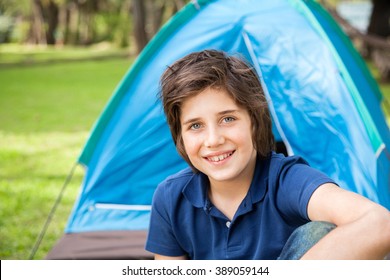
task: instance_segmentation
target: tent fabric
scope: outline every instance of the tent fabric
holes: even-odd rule
[[[151,200],[157,184],[169,175],[187,166],[176,151],[163,112],[161,103],[157,98],[159,90],[159,78],[167,66],[187,54],[205,49],[216,49],[243,56],[253,64],[264,87],[272,114],[274,134],[277,140],[283,142],[289,154],[300,154],[314,167],[324,172],[346,189],[359,193],[390,209],[390,132],[380,106],[381,93],[364,62],[348,38],[325,10],[315,1],[305,0],[235,0],[207,1],[192,1],[168,22],[146,47],[121,81],[96,124],[79,158],[79,163],[85,165],[86,171],[79,195],[65,230],[66,234],[107,231],[130,231],[147,230],[149,221]]]

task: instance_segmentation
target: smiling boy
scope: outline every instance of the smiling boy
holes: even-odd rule
[[[157,187],[153,200],[150,225],[146,249],[154,253],[156,259],[293,259],[301,258],[322,259],[368,259],[383,258],[390,250],[390,215],[388,210],[358,195],[339,188],[328,176],[310,167],[302,158],[295,156],[287,157],[275,153],[270,113],[259,79],[250,65],[240,59],[214,49],[190,54],[176,62],[166,70],[161,79],[162,97],[165,112],[177,150],[191,167],[167,178]]]

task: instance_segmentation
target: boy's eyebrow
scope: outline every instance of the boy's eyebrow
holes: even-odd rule
[[[239,112],[239,110],[235,109],[229,109],[231,110],[226,110],[216,113],[221,116],[221,115],[232,114]],[[193,118],[185,121],[181,124],[183,125],[186,125],[191,123],[198,122],[202,119],[198,117],[197,118]]]
[[[232,110],[226,110],[219,112],[218,111],[218,115],[222,115],[236,113],[240,110],[234,109],[230,109]]]
[[[182,125],[186,125],[192,123],[197,122],[201,119],[199,118],[191,118],[193,119],[186,120],[186,121],[182,123]]]

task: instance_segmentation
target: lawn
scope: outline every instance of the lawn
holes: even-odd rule
[[[0,259],[28,259],[38,236],[58,195],[84,144],[91,128],[116,86],[131,64],[131,60],[119,55],[115,58],[105,59],[89,57],[94,60],[77,61],[79,49],[73,57],[71,51],[50,56],[50,61],[46,60],[47,56],[36,57],[34,62],[30,64],[24,63],[26,54],[19,55],[15,52],[9,55],[10,59],[1,60],[5,52],[0,57],[0,200]],[[40,247],[34,259],[42,259],[62,234],[80,185],[83,175],[82,167],[78,167],[70,184],[67,188]],[[11,57],[14,64],[10,67]],[[89,56],[84,53],[84,58]],[[62,60],[65,55],[66,61]]]
[[[30,50],[9,49],[2,47],[0,58],[0,207],[0,259],[28,259],[38,236],[60,192],[68,174],[74,165],[93,125],[116,86],[131,64],[131,60],[124,57],[123,53],[114,55],[108,52],[105,56],[94,51],[76,50],[39,50],[35,52]],[[84,170],[78,166],[71,182],[67,188],[38,251],[36,252],[35,259],[43,259],[62,234],[82,180]],[[381,84],[381,88],[388,101],[390,100],[390,84]],[[76,60],[82,57],[82,61]]]

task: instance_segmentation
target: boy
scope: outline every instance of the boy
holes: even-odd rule
[[[146,248],[155,254],[155,259],[355,259],[382,259],[390,250],[390,214],[388,210],[358,195],[339,188],[330,178],[308,166],[304,160],[297,156],[287,157],[275,153],[270,114],[260,82],[254,70],[244,61],[220,51],[206,50],[190,54],[179,60],[166,70],[161,79],[163,105],[172,136],[178,151],[191,167],[168,178],[157,187],[153,200],[150,226]]]

